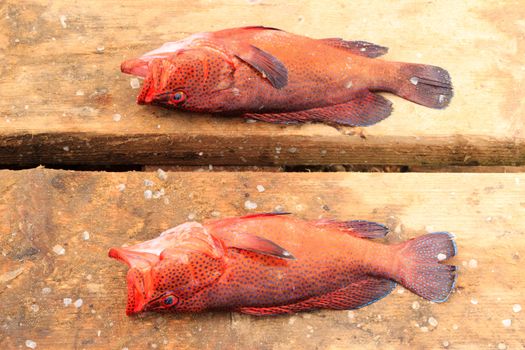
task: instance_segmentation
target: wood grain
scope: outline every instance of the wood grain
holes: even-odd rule
[[[36,341],[38,349],[147,349],[288,349],[405,348],[496,349],[501,342],[509,349],[525,348],[524,327],[525,311],[513,312],[513,304],[525,305],[522,261],[525,254],[525,176],[521,174],[468,174],[228,173],[169,173],[166,180],[159,179],[156,173],[105,173],[40,170],[0,171],[0,345],[2,349],[23,348],[26,340]],[[140,317],[126,317],[124,313],[126,298],[125,279],[126,267],[107,257],[108,247],[149,239],[168,227],[187,221],[190,214],[199,219],[247,214],[243,204],[248,198],[258,204],[257,211],[268,212],[279,206],[304,218],[366,219],[386,223],[391,229],[387,242],[397,242],[432,231],[448,230],[456,234],[459,253],[455,261],[460,267],[457,289],[447,303],[433,304],[399,288],[386,298],[368,307],[353,311],[319,311],[279,317],[260,318],[232,313],[175,314],[169,315],[145,314]],[[145,189],[156,191],[165,189],[162,198],[145,200]],[[83,299],[82,307],[64,306],[64,298]],[[56,255],[57,245],[65,249],[65,255]],[[435,327],[428,322],[430,316],[438,321]],[[145,179],[154,181],[153,187],[145,186]],[[264,193],[256,190],[258,183],[265,187]],[[89,232],[89,240],[83,240],[83,231]],[[502,324],[505,319],[512,320],[508,328]]]
[[[0,164],[81,164],[94,163],[117,164],[238,165],[333,164],[466,165],[525,165],[525,134],[523,118],[525,111],[523,58],[525,54],[524,35],[525,6],[519,1],[493,2],[447,0],[434,2],[404,1],[393,3],[336,0],[328,2],[294,0],[285,2],[273,1],[173,1],[168,4],[162,1],[81,1],[7,0],[0,3],[0,74]],[[260,123],[249,124],[239,119],[181,113],[135,104],[136,91],[130,87],[130,77],[119,73],[120,62],[156,47],[166,41],[180,39],[192,33],[250,24],[267,25],[318,38],[331,37],[365,40],[390,47],[386,59],[439,65],[450,71],[455,88],[455,97],[447,110],[431,110],[390,95],[396,109],[390,118],[373,127],[338,130],[325,125],[279,126]],[[122,115],[119,122],[113,120],[114,114]]]

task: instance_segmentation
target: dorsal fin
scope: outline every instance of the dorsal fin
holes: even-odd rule
[[[322,219],[313,222],[317,225],[330,227],[334,228],[359,238],[368,238],[372,239],[377,238],[381,238],[385,237],[389,230],[386,226],[378,223],[362,220],[345,221],[341,221],[326,219]]]
[[[375,58],[385,54],[388,52],[388,48],[368,42],[364,41],[346,41],[340,38],[328,38],[319,40],[331,46],[346,49],[354,54],[363,56],[371,58]]]

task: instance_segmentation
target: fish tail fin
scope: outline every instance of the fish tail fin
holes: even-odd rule
[[[395,79],[396,83],[393,92],[401,97],[411,101],[431,108],[442,109],[448,106],[453,96],[453,89],[451,79],[449,74],[445,69],[435,66],[419,64],[401,63],[397,72]]]
[[[456,255],[457,249],[453,235],[447,232],[436,232],[419,237],[397,245],[399,262],[398,270],[395,274],[396,280],[406,288],[426,299],[437,303],[446,301],[455,286],[456,278],[456,266],[440,263]]]

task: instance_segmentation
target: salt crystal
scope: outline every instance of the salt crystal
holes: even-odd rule
[[[77,308],[80,308],[83,304],[83,300],[79,298],[80,299],[78,299],[74,302],[74,306]]]
[[[290,316],[288,323],[289,325],[293,325],[297,319],[297,317],[293,316],[291,318]]]
[[[42,290],[42,294],[46,295],[51,293],[51,288],[47,287],[44,287]]]
[[[248,118],[248,119],[245,120],[245,123],[252,124],[257,122],[257,120]]]
[[[97,335],[99,338],[101,334],[101,330],[97,330]]]
[[[438,321],[433,317],[429,317],[428,322],[431,326],[436,327],[438,325]]]
[[[70,298],[64,298],[63,301],[65,307],[66,305],[66,307],[70,305],[72,303],[72,299]]]
[[[420,328],[422,332],[428,332],[429,328],[428,330],[428,327],[424,326]]]
[[[259,185],[256,186],[256,187],[258,191],[259,192],[263,192],[265,191],[265,187],[264,186],[259,184]]]
[[[517,313],[521,311],[522,309],[520,304],[514,304],[512,308],[513,312]]]
[[[55,245],[52,249],[55,254],[60,255],[64,255],[65,253],[65,249],[60,245]]]
[[[60,15],[59,19],[61,24],[61,25],[64,29],[67,28],[67,22],[66,24],[67,17],[64,15]]]
[[[284,207],[282,205],[278,205],[276,206],[275,206],[274,210],[277,212],[284,212]]]
[[[512,323],[512,320],[510,319],[506,319],[502,320],[502,323],[504,327],[510,327]]]
[[[248,200],[246,200],[244,204],[245,208],[249,210],[252,210],[257,208],[257,204],[255,202]]]
[[[88,231],[84,231],[82,234],[82,239],[85,240],[89,240],[90,238],[90,233]]]
[[[477,260],[473,259],[471,259],[468,263],[469,268],[476,268],[478,267],[478,263]]]
[[[69,146],[64,146],[63,149],[64,151],[68,152],[70,150]]]
[[[457,324],[453,324],[452,329],[455,330],[459,329],[459,326]]]
[[[26,340],[25,342],[25,346],[28,348],[35,349],[37,347],[37,343],[32,340]]]
[[[473,299],[472,297],[471,302],[473,305],[477,305],[478,304],[478,300],[474,298]]]
[[[166,172],[162,169],[159,168],[157,171],[157,176],[160,180],[164,181],[167,180],[168,176]]]
[[[104,46],[99,46],[96,48],[96,52],[100,54],[102,54],[104,52],[105,48]]]
[[[398,294],[403,294],[405,291],[405,289],[401,287],[399,287],[399,289],[397,291]]]
[[[113,121],[117,122],[121,120],[122,117],[121,114],[117,113],[112,116]]]
[[[138,89],[140,87],[140,83],[138,78],[131,78],[130,81],[130,86],[134,89]]]
[[[355,317],[355,313],[352,311],[348,311],[347,315],[349,319],[354,319]]]
[[[449,342],[445,340],[445,341],[442,342],[443,347],[448,348],[450,344]]]
[[[39,305],[35,304],[32,304],[31,306],[31,310],[34,312],[38,312],[39,310]]]
[[[507,347],[505,343],[499,343],[497,346],[499,350],[503,350],[507,349]]]
[[[438,102],[439,104],[443,104],[445,102],[446,96],[441,94],[438,97]]]
[[[420,306],[419,302],[415,301],[412,303],[412,309],[416,310],[420,308]]]
[[[440,261],[445,260],[447,258],[446,254],[440,253],[437,255],[437,259]]]
[[[158,199],[163,196],[164,196],[165,192],[164,188],[161,188],[161,190],[155,191],[153,194],[153,198]]]
[[[413,85],[417,85],[419,81],[419,78],[417,77],[412,77],[411,76],[410,81]]]
[[[117,184],[117,189],[121,192],[123,192],[125,190],[126,186],[125,184],[119,184],[118,186]]]
[[[203,152],[202,151],[198,153],[199,156],[203,156]]]
[[[196,214],[192,213],[189,213],[188,215],[188,219],[190,220],[194,220],[196,218]]]
[[[84,96],[84,91],[82,90],[77,90],[76,92],[76,96]]]
[[[144,198],[148,200],[152,198],[153,196],[153,192],[150,190],[145,190],[144,193]]]
[[[218,211],[212,211],[211,214],[212,217],[220,217],[221,213]]]
[[[144,185],[150,187],[148,186],[153,186],[154,184],[154,182],[148,179],[145,179],[144,181]]]

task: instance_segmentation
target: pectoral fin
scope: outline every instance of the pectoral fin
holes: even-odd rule
[[[235,49],[234,50],[234,54],[240,59],[248,64],[262,74],[264,78],[268,79],[273,86],[277,89],[280,89],[287,85],[288,81],[288,71],[286,67],[278,58],[252,45],[246,44],[248,45],[242,45]]]
[[[219,237],[227,247],[231,247],[250,251],[261,254],[273,256],[278,258],[294,260],[295,258],[290,252],[273,242],[267,239],[247,233],[237,232],[227,232],[223,231],[218,234]]]

